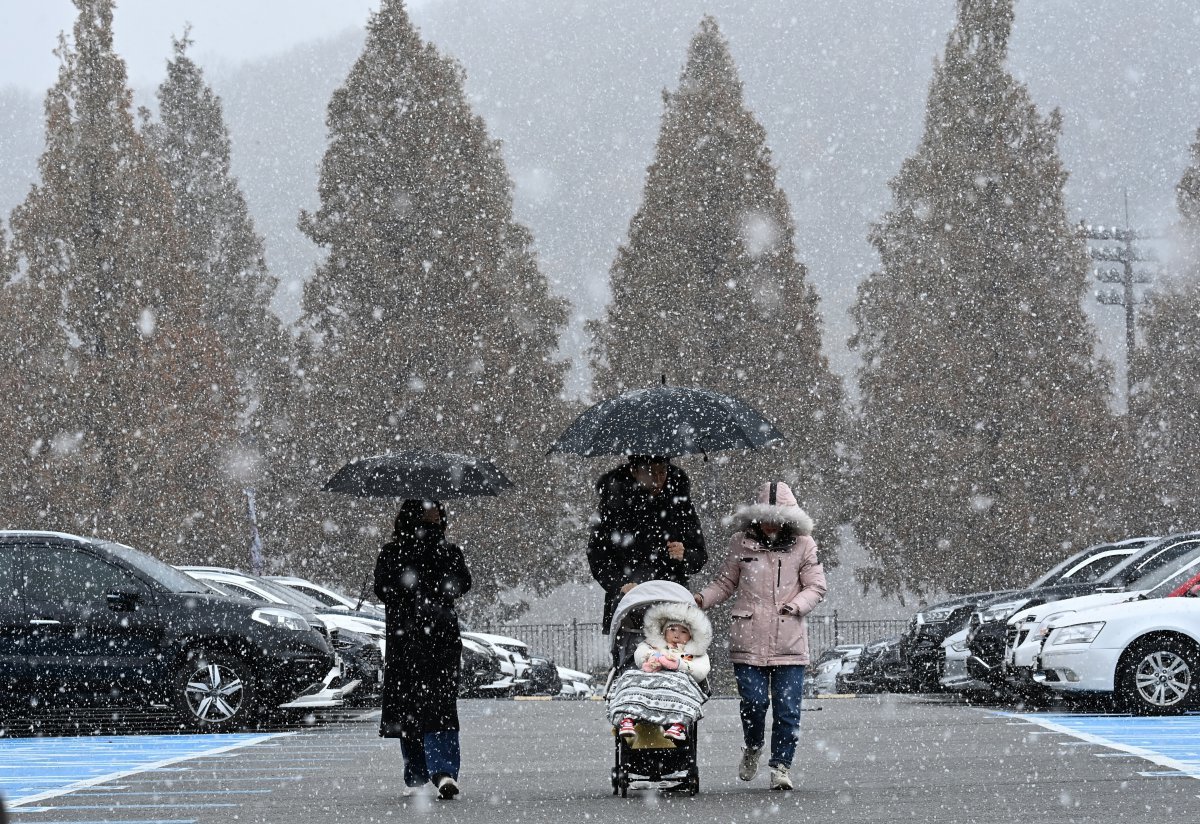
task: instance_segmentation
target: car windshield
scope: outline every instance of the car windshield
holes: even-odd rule
[[[1089,547],[1072,555],[1055,566],[1029,585],[1030,589],[1048,586],[1058,583],[1086,583],[1096,581],[1124,560],[1128,558],[1155,539],[1147,537],[1142,539],[1132,539],[1113,544],[1102,544]]]
[[[176,593],[192,593],[207,594],[212,591],[203,583],[165,563],[143,552],[119,543],[106,541],[101,544],[104,549],[128,565],[138,570],[170,591]]]
[[[307,585],[299,583],[276,581],[275,582],[293,591],[313,599],[328,607],[346,606],[344,601],[328,593],[314,589]]]
[[[1184,544],[1190,549],[1183,554],[1177,557],[1175,562],[1166,564],[1159,568],[1144,575],[1137,583],[1137,588],[1149,590],[1148,597],[1164,597],[1194,576],[1200,569],[1200,540]]]
[[[1164,570],[1175,571],[1184,558],[1194,552],[1198,539],[1181,540],[1176,539],[1160,541],[1114,568],[1112,572],[1101,579],[1119,581],[1128,586],[1136,584],[1138,589],[1146,588],[1144,585],[1150,575]]]
[[[249,592],[224,586],[220,583],[208,580],[205,580],[201,582],[208,586],[212,591],[224,596],[244,599],[249,598],[256,601],[260,601],[262,599]]]
[[[1055,583],[1086,583],[1098,580],[1118,564],[1132,555],[1137,551],[1137,547],[1127,547],[1100,553],[1084,560],[1066,571]]]
[[[312,612],[319,612],[328,611],[328,606],[305,594],[277,582],[262,578],[252,578],[253,585],[295,606],[299,606]]]

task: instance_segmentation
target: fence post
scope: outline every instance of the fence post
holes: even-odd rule
[[[579,670],[578,661],[579,650],[578,619],[573,617],[572,620],[572,669]]]
[[[838,610],[834,609],[833,613],[834,635],[834,646],[842,644],[838,620]]]

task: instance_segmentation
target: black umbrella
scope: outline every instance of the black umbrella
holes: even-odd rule
[[[493,496],[514,485],[491,460],[467,455],[419,450],[408,450],[402,452],[355,459],[340,469],[323,485],[323,490],[361,497],[441,500],[469,496]]]
[[[672,456],[710,452],[734,448],[757,448],[782,440],[786,437],[757,411],[740,400],[711,390],[663,385],[649,389],[635,390],[601,401],[588,409],[556,440],[549,450],[590,456],[605,455],[659,455]]]

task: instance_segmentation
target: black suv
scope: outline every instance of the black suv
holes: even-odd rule
[[[212,732],[239,726],[258,713],[320,688],[336,659],[325,638],[294,612],[227,598],[151,556],[116,542],[50,532],[0,530],[0,696],[28,707],[59,704],[134,702],[170,705],[187,725]]]

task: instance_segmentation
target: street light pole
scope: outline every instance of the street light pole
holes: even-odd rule
[[[1135,246],[1135,242],[1149,240],[1155,237],[1128,228],[1106,227],[1094,227],[1081,224],[1080,235],[1087,240],[1100,241],[1114,241],[1119,245],[1089,248],[1091,258],[1096,262],[1120,264],[1120,268],[1097,268],[1094,276],[1102,283],[1119,284],[1122,289],[1097,291],[1097,303],[1124,307],[1125,318],[1126,366],[1126,393],[1127,409],[1130,402],[1135,381],[1133,355],[1136,344],[1136,319],[1134,307],[1138,302],[1134,292],[1134,285],[1153,282],[1149,273],[1135,269],[1134,263],[1159,262],[1155,251]]]
[[[262,545],[257,523],[255,500],[255,489],[247,486],[244,490],[247,500],[247,512],[250,529],[250,561],[251,573],[256,576],[263,574],[263,564]]]

